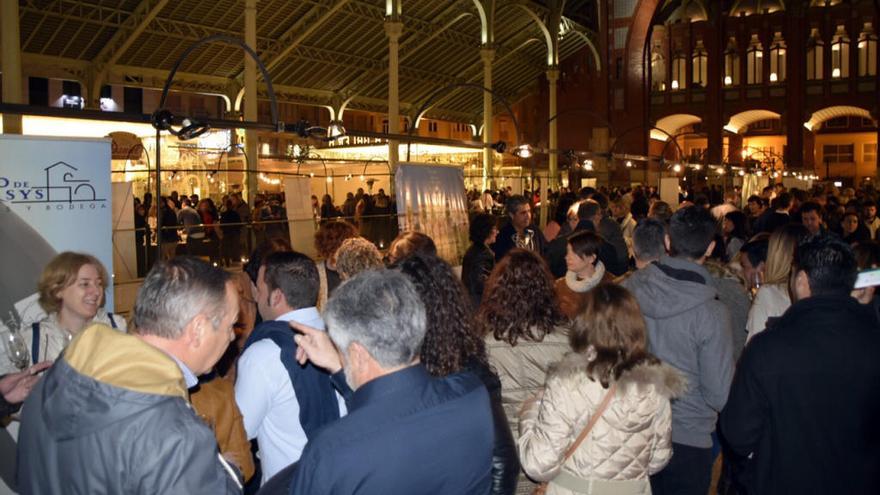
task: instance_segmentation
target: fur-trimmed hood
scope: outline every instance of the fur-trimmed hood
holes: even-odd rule
[[[623,373],[618,381],[618,389],[622,391],[628,390],[632,387],[642,389],[649,385],[653,386],[658,394],[671,399],[678,397],[685,393],[688,388],[688,383],[685,377],[676,369],[664,363],[656,364],[642,363]],[[569,378],[579,374],[586,374],[586,370],[590,360],[586,354],[572,352],[567,354],[563,360],[556,365],[552,372],[561,379]]]

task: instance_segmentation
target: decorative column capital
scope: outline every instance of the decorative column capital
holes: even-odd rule
[[[393,20],[389,18],[389,19],[384,22],[384,27],[386,34],[392,44],[398,42],[403,30],[403,23],[398,20]]]

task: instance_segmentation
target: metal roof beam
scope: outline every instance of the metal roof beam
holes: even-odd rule
[[[329,20],[343,7],[351,0],[338,0],[326,10],[313,6],[305,16],[300,18],[297,22],[281,35],[278,39],[261,57],[269,58],[265,65],[269,71],[281,62],[284,58],[301,44],[313,33]]]
[[[93,60],[93,64],[100,73],[104,72],[106,66],[114,65],[119,59],[131,46],[167,4],[169,0],[142,0],[131,14],[122,24]]]

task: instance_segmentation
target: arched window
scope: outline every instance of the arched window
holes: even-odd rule
[[[858,44],[859,69],[858,74],[861,77],[877,75],[877,37],[874,33],[872,27],[872,23],[868,22],[864,25]]]
[[[737,49],[736,39],[731,37],[726,48],[724,58],[724,86],[740,85],[740,64],[739,55]]]
[[[682,54],[678,54],[673,58],[672,65],[672,73],[671,90],[681,90],[687,88],[686,57]]]
[[[651,53],[651,71],[652,89],[655,91],[666,91],[666,61],[659,44],[655,44]]]
[[[747,84],[763,84],[763,47],[759,39],[757,34],[753,34],[751,38],[749,47],[746,54],[747,58]]]
[[[707,79],[707,53],[704,47],[702,40],[698,40],[696,44],[693,56],[692,77],[693,85],[697,87],[705,87]]]
[[[818,28],[813,28],[811,32],[810,37],[807,43],[807,80],[819,80],[823,78],[823,68],[824,44],[819,33]]]
[[[845,78],[849,77],[849,41],[844,25],[838,25],[837,30],[832,40],[831,49],[831,56],[832,78]]]
[[[769,79],[771,83],[780,82],[784,81],[786,76],[786,49],[785,42],[780,32],[775,32],[773,43],[770,48],[770,72]]]

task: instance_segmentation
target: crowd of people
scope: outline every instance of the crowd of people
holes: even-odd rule
[[[228,268],[238,264],[254,247],[269,239],[288,236],[291,226],[287,216],[286,198],[283,192],[277,194],[259,193],[255,195],[252,207],[239,192],[223,195],[216,204],[211,197],[201,198],[195,193],[189,196],[174,191],[162,197],[157,210],[152,193],[146,192],[143,198],[134,198],[134,220],[138,275],[143,277],[155,261],[153,245],[161,244],[161,259],[166,260],[181,254],[206,257],[212,262]],[[336,206],[332,197],[326,193],[319,202],[317,195],[310,196],[313,220],[321,224],[339,219],[345,220],[355,226],[363,237],[380,246],[386,247],[397,234],[396,201],[380,188],[376,194],[367,193],[360,187],[356,193],[348,193],[344,204]],[[157,232],[157,215],[161,215],[161,232]]]
[[[419,232],[402,232],[383,254],[355,225],[328,210],[314,238],[318,261],[294,250],[275,235],[260,242],[239,274],[190,256],[174,256],[153,266],[138,293],[130,323],[102,310],[107,271],[91,256],[65,252],[48,265],[37,286],[47,317],[24,330],[34,359],[23,372],[5,362],[0,367],[3,414],[21,407],[17,473],[20,493],[108,492],[113,493],[458,494],[707,494],[714,485],[720,494],[875,493],[880,471],[880,360],[880,308],[872,284],[857,282],[858,275],[879,265],[877,191],[789,190],[775,184],[740,205],[736,194],[689,192],[672,206],[645,189],[560,191],[552,196],[551,221],[543,230],[534,223],[535,196],[478,194],[460,274],[439,256],[433,239]],[[492,209],[500,195],[504,200],[502,223]]]

